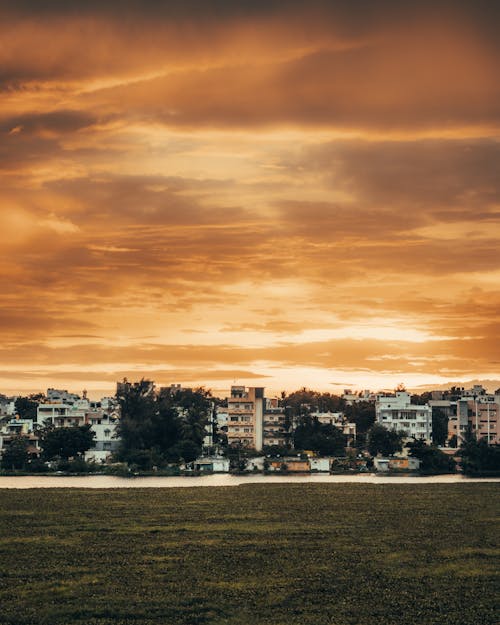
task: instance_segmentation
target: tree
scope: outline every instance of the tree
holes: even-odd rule
[[[43,397],[42,395],[30,395],[32,396],[21,397],[23,396],[18,397],[15,401],[15,410],[19,417],[23,419],[30,419],[36,422],[37,416],[37,408],[40,401]]]
[[[1,462],[2,468],[9,470],[20,470],[25,469],[29,459],[28,448],[28,440],[22,436],[15,436],[10,442],[2,451]]]
[[[431,399],[432,401],[432,393],[430,392],[425,392],[421,394],[412,394],[411,399],[411,403],[414,404],[419,405],[423,405],[427,404]]]
[[[430,474],[453,473],[456,469],[456,463],[453,458],[442,451],[433,445],[427,445],[423,440],[417,440],[407,445],[410,455],[420,460],[420,472]]]
[[[442,409],[438,408],[433,408],[432,413],[432,439],[434,444],[442,446],[444,445],[448,437],[448,417]]]
[[[294,446],[296,450],[310,450],[315,452],[322,456],[337,455],[344,455],[347,438],[339,428],[331,424],[323,424],[319,422],[317,418],[312,418],[307,416],[302,418],[300,423],[296,428],[294,432]]]
[[[52,460],[58,458],[66,460],[72,457],[82,455],[91,448],[95,437],[95,432],[92,431],[90,425],[55,428],[51,426],[44,428],[40,434],[40,442],[42,449],[42,455],[45,460]]]
[[[193,441],[194,440],[184,439],[177,445],[179,456],[186,462],[193,462],[200,454],[200,446]]]
[[[328,393],[321,393],[303,387],[302,389],[293,392],[287,395],[283,391],[281,402],[284,406],[290,408],[292,417],[304,416],[312,412],[336,412],[344,410],[344,402],[341,397]]]
[[[263,447],[262,451],[266,456],[273,457],[281,457],[285,456],[291,452],[285,445],[285,447],[277,445],[268,445]]]
[[[200,455],[207,425],[212,407],[210,392],[202,388],[196,389],[163,389],[160,393],[156,393],[152,382],[144,379],[139,382],[121,385],[117,398],[121,409],[121,416],[118,428],[120,443],[117,459],[136,465],[141,469],[148,469],[154,466],[162,466],[168,463],[179,462],[181,458],[189,463]]]
[[[500,444],[489,445],[486,439],[482,438],[478,440],[470,425],[464,434],[461,448],[459,453],[461,457],[461,464],[464,474],[473,476],[490,475],[496,476],[500,474]]]
[[[402,450],[402,441],[404,434],[403,432],[397,432],[394,430],[389,430],[380,424],[376,423],[367,431],[367,448],[370,454],[373,456],[380,454],[384,456],[390,456],[397,452]]]
[[[141,382],[121,384],[116,396],[120,406],[121,417],[117,429],[117,433],[120,439],[119,459],[128,461],[129,457],[139,451],[149,450],[155,445],[155,429],[154,425],[158,412],[154,394],[154,385],[149,381],[142,378]]]
[[[356,431],[357,435],[364,435],[375,422],[375,404],[372,402],[363,401],[354,403],[345,407],[344,413],[347,420],[356,424]]]

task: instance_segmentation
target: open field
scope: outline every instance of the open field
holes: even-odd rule
[[[493,625],[499,616],[494,613],[499,549],[499,484],[366,485],[354,484],[271,484],[221,488],[98,490],[0,490],[0,625],[118,624],[125,625],[167,624],[364,625]]]

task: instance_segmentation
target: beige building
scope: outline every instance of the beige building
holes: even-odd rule
[[[265,410],[263,418],[263,446],[277,446],[282,447],[286,445],[287,441],[287,431],[285,423],[285,419],[284,408],[280,406],[278,398],[265,398]]]
[[[263,420],[265,407],[264,388],[258,387],[232,386],[230,396],[227,400],[227,430],[228,444],[233,446],[240,445],[244,447],[252,448],[258,451],[262,449],[263,443]]]
[[[432,400],[428,403],[434,408],[440,408],[448,418],[448,441],[458,434],[459,444],[469,426],[478,438],[483,438],[490,444],[496,444],[500,442],[500,388],[492,394],[487,393],[482,387],[477,385],[472,389],[467,391],[463,390],[460,398],[455,400]]]
[[[500,394],[495,393],[494,395],[486,394],[473,397],[466,396],[457,401],[457,413],[459,416],[461,433],[463,436],[464,427],[463,423],[470,426],[478,439],[483,438],[490,444],[495,444],[500,442],[499,432],[500,410]],[[449,420],[449,434],[456,434],[457,422],[457,418]]]

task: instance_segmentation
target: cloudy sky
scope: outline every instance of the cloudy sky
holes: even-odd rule
[[[402,381],[411,386],[500,375],[499,53],[498,4],[488,0],[413,2],[357,0],[332,2],[205,0],[100,2],[96,1],[0,1],[0,284],[0,391],[39,390],[51,385],[73,389],[111,390],[117,378],[151,376],[160,383],[203,384],[221,393],[232,383],[265,386],[275,391],[306,386],[334,392],[340,388],[389,388]]]

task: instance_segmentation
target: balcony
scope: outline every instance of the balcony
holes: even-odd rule
[[[253,421],[234,421],[228,420],[226,424],[229,427],[235,426],[236,427],[253,427],[254,425]]]

